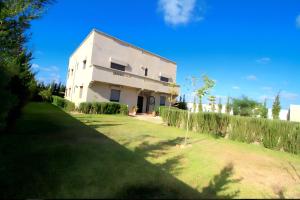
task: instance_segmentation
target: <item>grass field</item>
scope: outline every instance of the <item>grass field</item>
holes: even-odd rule
[[[131,117],[117,115],[91,115],[75,114],[71,116],[53,105],[41,103],[31,103],[25,108],[23,117],[18,121],[16,129],[12,132],[0,136],[0,198],[72,198],[104,198],[124,197],[151,198],[256,198],[289,198],[300,198],[300,156],[266,149],[258,146],[240,143],[223,139],[213,138],[205,134],[190,133],[189,145],[184,148],[180,148],[184,138],[184,130],[138,120]]]

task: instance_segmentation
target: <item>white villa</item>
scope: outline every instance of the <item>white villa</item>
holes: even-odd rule
[[[69,62],[65,98],[73,102],[78,106],[82,102],[106,102],[110,101],[123,103],[128,105],[129,110],[135,106],[138,106],[138,112],[152,112],[155,106],[164,105],[169,105],[170,87],[170,83],[176,83],[176,74],[177,66],[175,62],[140,48],[109,35],[94,29],[89,34],[70,57]],[[174,89],[179,93],[179,86],[176,84]]]

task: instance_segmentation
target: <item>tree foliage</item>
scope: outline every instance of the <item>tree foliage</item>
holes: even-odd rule
[[[202,76],[203,86],[199,88],[196,92],[197,95],[199,99],[199,112],[202,112],[203,111],[202,104],[202,100],[204,96],[209,94],[210,89],[214,87],[215,85],[215,81],[209,78],[207,75],[204,75]]]
[[[214,112],[216,111],[216,106],[215,108],[216,101],[216,97],[212,95],[208,97],[210,108],[211,106],[211,111]]]
[[[0,131],[13,123],[16,118],[20,113],[20,110],[31,96],[32,92],[36,86],[36,82],[34,77],[34,73],[31,72],[31,66],[30,62],[32,58],[32,54],[26,49],[26,43],[28,39],[26,32],[30,26],[30,21],[37,18],[42,14],[44,7],[49,1],[47,0],[2,0],[0,3],[0,97],[1,101],[0,108]]]
[[[231,111],[233,106],[231,102],[230,97],[227,97],[227,100],[225,110],[227,114],[230,114]]]
[[[261,105],[260,110],[260,114],[261,118],[268,118],[268,111],[267,104],[267,100],[265,99],[263,104]]]
[[[272,113],[273,119],[279,119],[280,109],[281,111],[280,98],[280,92],[276,95],[272,108]]]
[[[245,96],[243,96],[243,97],[239,99],[240,98],[234,98],[233,101],[233,113],[234,115],[247,116],[254,116],[255,114],[255,109],[258,108],[259,104],[259,103],[253,100],[252,100]]]
[[[222,107],[222,102],[221,98],[219,98],[218,109],[218,113],[222,113],[222,109],[223,105]]]

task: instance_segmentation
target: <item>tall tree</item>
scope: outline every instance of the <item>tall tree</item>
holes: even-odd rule
[[[216,101],[216,97],[212,95],[208,97],[210,108],[211,106],[211,111],[214,112],[216,111],[215,103]]]
[[[231,114],[230,113],[232,109],[232,104],[230,100],[230,97],[227,97],[227,101],[225,109],[227,114]]]
[[[222,102],[221,98],[219,98],[218,109],[218,113],[222,113],[222,109],[223,105],[222,107]]]
[[[28,35],[26,32],[30,26],[31,21],[41,16],[45,6],[50,1],[46,0],[1,0],[0,3],[0,97],[1,101],[0,108],[0,131],[12,124],[19,114],[21,109],[30,97],[33,90],[36,86],[36,82],[34,78],[34,75],[31,71],[31,66],[30,61],[32,57],[31,53],[26,48],[26,43],[28,39]]]
[[[263,104],[261,106],[260,110],[260,114],[261,118],[268,118],[268,111],[267,104],[267,100],[265,99]]]
[[[281,108],[280,101],[280,92],[277,93],[279,94],[277,94],[273,103],[272,109],[272,113],[273,119],[279,119],[280,112]]]

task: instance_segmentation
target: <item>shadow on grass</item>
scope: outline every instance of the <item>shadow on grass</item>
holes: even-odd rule
[[[224,193],[228,188],[228,184],[237,183],[241,181],[243,179],[232,179],[233,171],[233,165],[234,164],[230,163],[222,169],[220,173],[220,174],[214,176],[214,178],[210,181],[208,186],[203,188],[202,187],[202,192],[201,194],[203,197],[215,199],[216,198],[227,199],[231,199],[237,197],[239,193],[239,190],[237,190],[228,194],[222,194],[222,192]]]
[[[25,109],[23,117],[17,122],[17,126],[13,133],[0,135],[0,159],[2,163],[0,167],[0,198],[149,198],[200,198],[212,193],[217,195],[219,190],[223,189],[231,181],[219,181],[229,176],[229,172],[222,172],[214,178],[213,183],[203,194],[166,172],[175,166],[180,157],[176,157],[160,166],[153,165],[138,154],[129,150],[103,134],[84,124],[53,105],[41,103],[31,103]],[[166,146],[175,144],[183,139],[177,138],[173,141],[167,141],[160,144]],[[50,129],[49,125],[54,126]]]

